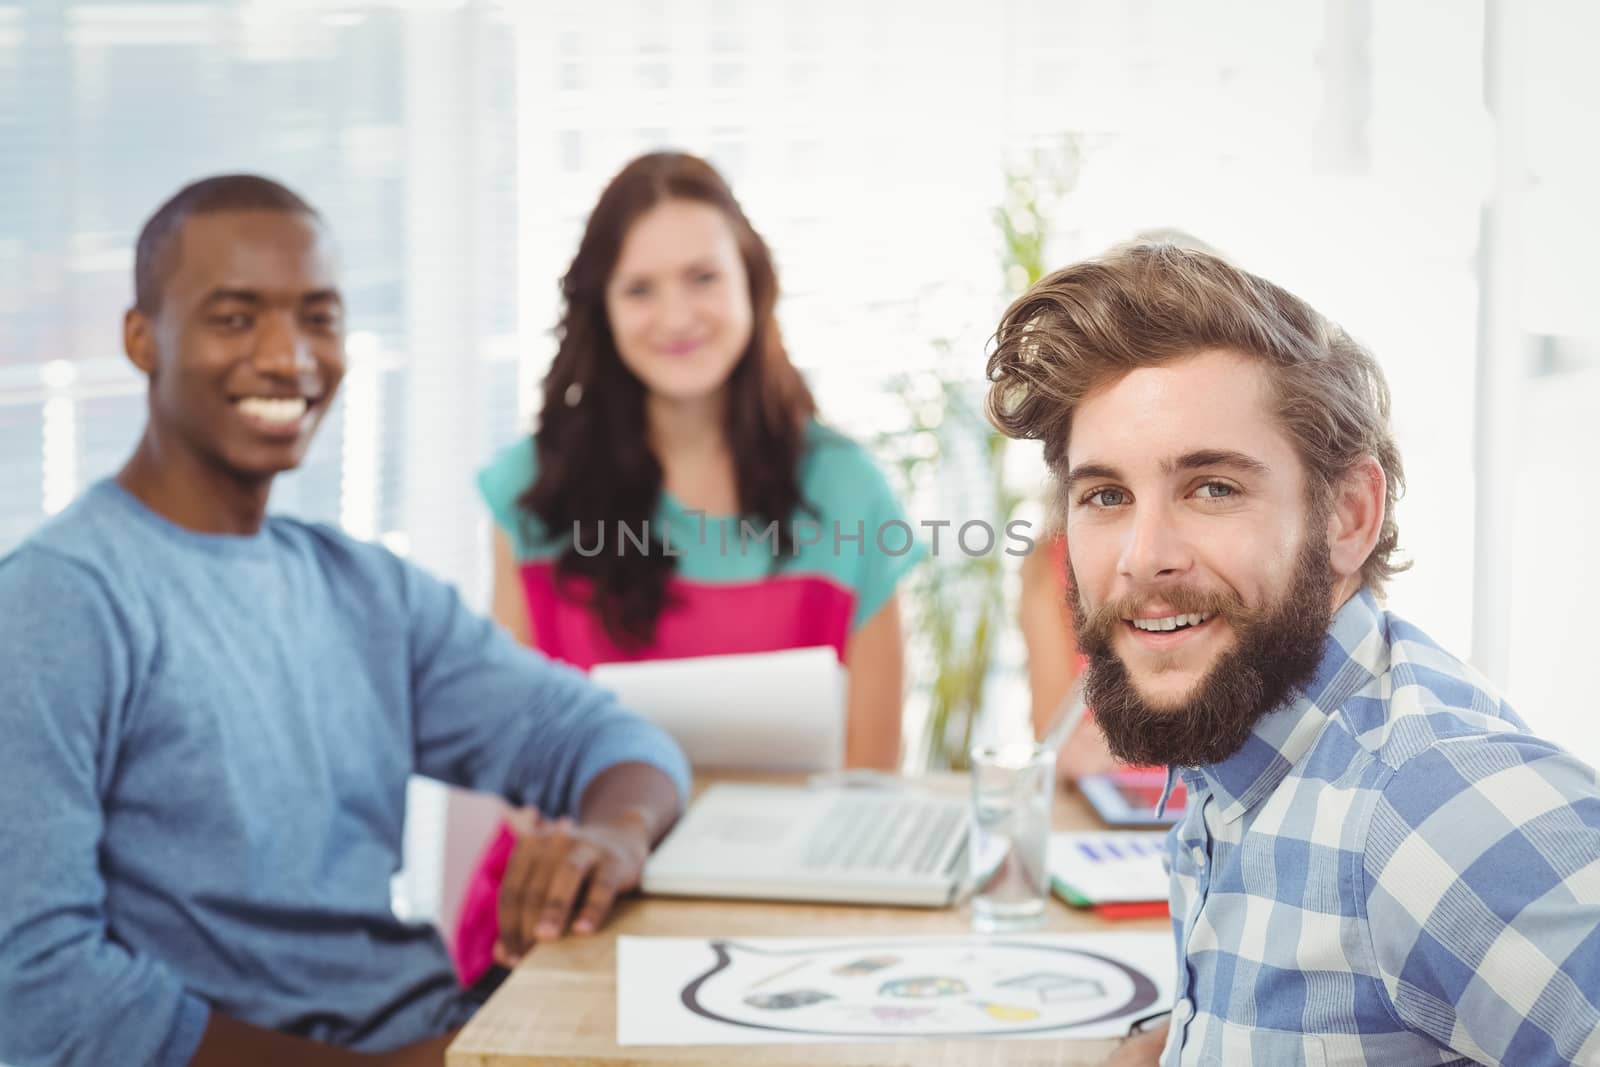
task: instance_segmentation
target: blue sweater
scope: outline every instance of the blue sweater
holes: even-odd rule
[[[272,517],[254,537],[202,535],[169,524],[111,481],[100,483],[0,563],[0,1063],[61,1065],[187,1064],[214,1008],[241,1020],[363,1050],[381,1051],[452,1028],[471,1013],[435,929],[398,920],[390,908],[390,879],[400,865],[407,776],[417,773],[558,813],[573,811],[588,781],[619,761],[645,761],[666,770],[686,792],[688,767],[674,744],[572,671],[518,647],[493,624],[466,611],[451,589],[389,553],[325,527]]]

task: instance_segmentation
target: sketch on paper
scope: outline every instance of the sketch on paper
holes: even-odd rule
[[[621,1044],[715,1044],[927,1038],[1030,1037],[1092,1038],[1121,1035],[1130,1020],[1172,1000],[1174,955],[1169,934],[1122,933],[1091,935],[1042,935],[1005,938],[941,937],[870,940],[619,938],[618,1039]]]

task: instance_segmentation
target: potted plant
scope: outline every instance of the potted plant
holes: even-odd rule
[[[938,497],[951,525],[936,527],[932,557],[908,576],[904,589],[915,690],[926,695],[927,707],[920,743],[920,765],[927,770],[965,770],[992,673],[997,643],[1015,614],[1006,593],[1007,549],[1021,550],[1006,534],[1028,495],[1008,485],[1005,471],[1009,441],[991,426],[983,409],[987,387],[970,352],[955,353],[948,339],[934,341],[935,358],[926,369],[897,375],[887,385],[905,409],[900,426],[879,436],[876,449],[898,475],[901,487],[912,498]],[[1008,298],[1020,294],[1042,277],[1049,212],[1075,182],[1079,157],[1075,140],[1061,153],[1036,153],[1027,168],[1008,173],[1006,199],[993,213],[1002,242],[1001,264]],[[958,538],[961,525],[982,522],[993,539],[979,531],[969,540],[973,549],[992,539],[984,552],[968,552]]]

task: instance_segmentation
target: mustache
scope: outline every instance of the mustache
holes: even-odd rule
[[[1158,602],[1176,614],[1220,615],[1236,628],[1249,627],[1262,613],[1250,607],[1236,593],[1226,590],[1207,589],[1194,585],[1173,585],[1154,590],[1133,590],[1093,607],[1084,603],[1074,577],[1069,595],[1081,646],[1088,652],[1108,644],[1114,629],[1126,620],[1143,614],[1147,605]]]

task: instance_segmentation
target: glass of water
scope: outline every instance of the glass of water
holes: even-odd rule
[[[1047,859],[1055,770],[1055,750],[1032,742],[976,747],[971,752],[972,807],[969,844],[972,921],[979,932],[999,932],[1031,928],[1042,924],[1049,887]]]

